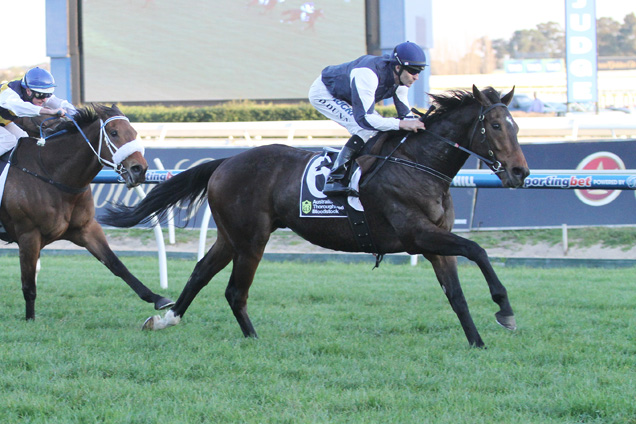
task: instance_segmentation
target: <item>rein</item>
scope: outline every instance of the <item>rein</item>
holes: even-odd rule
[[[471,146],[478,126],[481,125],[480,133],[483,135],[480,143],[486,142],[488,145],[488,154],[492,159],[486,158],[456,143],[426,129],[422,131],[447,144],[477,158],[485,163],[493,172],[498,173],[503,171],[502,164],[494,158],[494,153],[491,148],[486,137],[486,133],[484,121],[487,113],[496,107],[508,107],[503,103],[495,103],[484,109],[481,105],[479,114],[475,121],[468,145]],[[402,165],[425,172],[450,184],[452,182],[452,178],[443,173],[432,168],[406,159],[393,157],[393,155],[397,150],[407,139],[412,134],[407,134],[387,156],[368,155],[380,159],[384,159],[382,163],[376,167],[360,186],[361,187],[365,186],[380,169],[385,163],[390,162]],[[436,108],[432,105],[425,114],[422,113],[413,108],[412,111],[424,119]]]
[[[75,187],[69,186],[65,184],[57,182],[47,177],[42,176],[26,168],[23,167],[18,169],[41,180],[54,186],[60,190],[67,193],[72,194],[79,194],[85,192],[89,188],[88,186],[79,188]]]
[[[83,131],[77,123],[72,117],[67,117],[73,123],[90,148],[97,157],[100,165],[112,167],[119,174],[121,175],[126,171],[120,163],[134,152],[139,152],[144,154],[144,148],[139,141],[136,139],[126,143],[121,147],[117,148],[107,135],[105,128],[110,121],[121,119],[130,122],[126,116],[118,115],[109,118],[105,121],[100,120],[100,133],[99,144],[97,152]],[[62,191],[72,194],[79,194],[88,190],[88,186],[80,188],[72,187],[62,183],[57,182],[48,177],[40,175],[22,166],[20,170],[41,180],[54,186]],[[58,117],[53,117],[45,120],[40,124],[40,138],[37,142],[37,146],[44,146],[47,139],[67,133],[69,130],[62,130],[45,137],[43,133],[43,124],[47,121]],[[103,144],[106,144],[114,161],[105,160],[101,155]],[[40,156],[38,153],[38,160],[42,169],[45,169]],[[15,163],[11,165],[18,167]]]

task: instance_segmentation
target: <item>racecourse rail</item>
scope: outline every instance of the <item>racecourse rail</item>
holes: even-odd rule
[[[173,147],[175,140],[187,139],[191,142],[202,141],[208,146],[212,140],[226,144],[241,144],[253,146],[265,140],[270,141],[285,142],[291,144],[298,142],[305,144],[325,145],[331,143],[339,144],[350,136],[346,129],[330,120],[300,120],[294,121],[242,122],[180,122],[132,123],[141,138],[150,140],[154,146],[169,145]],[[636,115],[619,112],[598,114],[574,113],[563,116],[514,116],[520,129],[519,138],[565,137],[569,140],[577,140],[580,136],[593,137],[636,137]]]
[[[636,190],[636,169],[632,170],[606,170],[602,171],[586,170],[533,170],[525,180],[523,189],[579,189],[588,190],[592,189],[607,190]],[[489,170],[460,170],[451,182],[451,187],[466,188],[503,188],[500,179]],[[160,285],[163,289],[168,287],[167,274],[167,260],[163,235],[159,222],[154,221],[153,224],[158,250],[160,281]],[[163,182],[185,170],[173,170],[151,169],[146,172],[146,183],[155,184]],[[121,183],[125,181],[113,170],[101,170],[92,183],[105,184],[113,184]],[[198,255],[198,261],[203,257],[205,250],[205,243],[210,217],[210,209],[206,208],[200,231]],[[140,187],[136,187],[137,192],[142,199],[145,194]]]

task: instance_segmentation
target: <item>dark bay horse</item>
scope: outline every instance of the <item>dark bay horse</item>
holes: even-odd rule
[[[86,249],[109,269],[112,273],[121,278],[145,301],[154,303],[156,310],[172,305],[170,300],[154,293],[133,276],[109,247],[104,232],[95,219],[94,201],[89,185],[105,164],[116,169],[120,174],[129,188],[143,183],[148,165],[143,156],[143,148],[139,143],[136,132],[127,119],[117,108],[97,105],[80,109],[74,119],[61,123],[54,131],[60,133],[45,140],[44,145],[35,138],[22,138],[12,154],[0,207],[0,220],[7,232],[1,235],[2,240],[19,244],[22,289],[26,304],[26,319],[35,319],[36,279],[36,268],[42,248],[57,240],[68,240]],[[41,118],[20,118],[18,124],[31,135],[38,135]]]
[[[436,109],[424,119],[427,131],[416,133],[393,132],[381,134],[371,151],[358,158],[362,173],[359,195],[378,254],[404,252],[424,255],[432,264],[440,284],[463,328],[470,346],[485,346],[472,319],[458,279],[456,255],[463,256],[477,263],[487,281],[493,301],[500,306],[495,318],[501,325],[512,330],[517,326],[506,290],[495,273],[484,249],[474,242],[452,233],[454,213],[449,184],[472,152],[479,155],[497,174],[505,187],[520,187],[530,171],[517,140],[518,127],[507,109],[515,89],[503,97],[490,87],[482,91],[473,86],[472,92],[456,91],[442,95],[431,95]],[[244,335],[257,337],[247,313],[248,292],[270,235],[275,229],[288,227],[310,242],[329,249],[352,252],[361,251],[348,220],[342,219],[298,217],[301,177],[306,166],[316,153],[281,145],[270,145],[252,149],[235,156],[205,163],[181,173],[154,188],[140,204],[131,208],[120,206],[102,220],[114,226],[130,227],[154,217],[163,218],[169,208],[181,203],[194,205],[206,195],[218,230],[217,240],[196,266],[174,307],[164,315],[149,318],[143,326],[147,329],[161,329],[178,323],[197,294],[214,276],[232,261],[233,267],[225,295]]]

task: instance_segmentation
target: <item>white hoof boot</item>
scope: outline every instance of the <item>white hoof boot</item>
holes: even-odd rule
[[[162,319],[158,314],[147,319],[142,326],[142,330],[160,330],[168,327],[177,325],[180,321],[180,317],[174,315],[174,311],[169,310]]]

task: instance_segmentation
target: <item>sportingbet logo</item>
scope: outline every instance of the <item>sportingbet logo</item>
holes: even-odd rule
[[[592,186],[592,176],[584,177],[579,177],[575,176],[567,177],[550,176],[544,177],[535,177],[529,176],[524,183],[525,188],[547,187],[554,188],[588,188]]]
[[[146,178],[145,178],[147,183],[154,182],[162,182],[172,177],[173,176],[171,172],[155,170],[149,170],[146,174]]]

